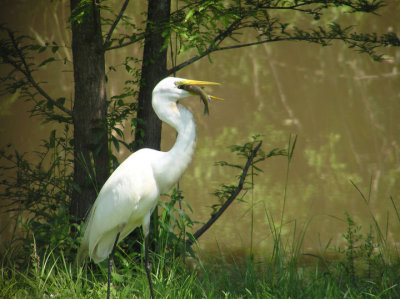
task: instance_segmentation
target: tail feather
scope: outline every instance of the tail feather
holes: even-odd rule
[[[85,261],[88,256],[88,249],[89,251],[88,245],[87,243],[83,241],[81,245],[78,250],[78,252],[76,258],[76,263],[78,266],[82,266],[83,265]]]
[[[85,222],[82,226],[83,236],[80,247],[79,247],[76,258],[76,262],[78,266],[82,266],[89,255],[89,238],[90,226],[95,208],[96,204],[96,201],[94,205],[92,208],[91,208]]]
[[[80,247],[79,247],[76,258],[76,262],[78,266],[82,266],[89,255],[89,242],[88,238],[89,228],[90,221],[93,213],[92,209],[91,209],[86,221],[82,226],[83,228],[83,236]]]

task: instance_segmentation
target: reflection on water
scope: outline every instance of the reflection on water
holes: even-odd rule
[[[290,134],[297,134],[298,139],[293,160],[288,167],[286,157],[274,157],[260,164],[263,172],[254,178],[254,188],[246,193],[242,201],[235,202],[216,224],[200,239],[199,246],[203,248],[214,248],[217,243],[220,249],[247,249],[252,239],[256,251],[261,254],[270,250],[272,245],[271,223],[282,224],[282,234],[288,237],[307,229],[304,239],[304,250],[318,251],[331,240],[331,246],[341,245],[346,227],[345,216],[346,211],[367,231],[372,223],[371,212],[382,229],[389,242],[399,242],[400,223],[390,199],[400,208],[400,156],[399,145],[400,90],[398,69],[400,61],[399,50],[388,49],[387,61],[380,63],[372,62],[369,57],[352,52],[340,44],[328,47],[297,43],[283,43],[212,54],[213,64],[204,59],[180,72],[176,76],[224,83],[221,87],[210,89],[211,94],[224,98],[225,102],[213,102],[210,107],[210,116],[202,116],[201,103],[189,99],[182,101],[195,113],[198,126],[198,145],[195,157],[189,169],[180,182],[185,198],[193,208],[193,219],[204,223],[212,211],[210,207],[217,199],[210,194],[222,183],[235,183],[237,172],[213,165],[217,161],[223,160],[240,163],[227,146],[246,143],[252,135],[262,134],[264,152],[277,147],[286,148]],[[2,116],[2,144],[12,141],[23,151],[31,151],[48,133],[47,129],[37,123],[27,126],[26,105],[17,102],[10,110],[11,115]],[[61,91],[53,79],[59,75],[58,69],[49,69],[42,74],[49,84],[52,94],[72,94],[72,80],[69,73]],[[360,22],[360,29],[385,31],[396,25],[394,31],[399,32],[400,28],[392,18],[375,18],[374,28]],[[121,72],[110,74],[108,91],[110,96],[120,91],[127,76]],[[174,141],[176,132],[164,127],[163,149],[168,149]],[[124,57],[119,52],[108,56],[108,63],[118,64]],[[140,49],[130,49],[132,55],[140,55]],[[254,216],[254,229],[251,229],[251,210]],[[363,192],[364,199],[353,183]],[[122,160],[128,153],[121,153]],[[21,142],[27,139],[31,144]],[[288,182],[286,175],[289,166]]]
[[[182,72],[179,76],[214,80],[225,84],[221,88],[212,92],[225,98],[225,102],[212,104],[210,118],[197,115],[199,140],[196,155],[190,169],[181,181],[185,196],[192,206],[195,220],[206,221],[212,211],[210,207],[216,200],[211,194],[220,183],[230,183],[236,180],[232,171],[214,166],[214,162],[220,160],[235,161],[227,146],[246,142],[254,134],[264,134],[264,151],[277,147],[285,148],[290,134],[298,134],[298,141],[290,168],[285,209],[281,220],[287,163],[283,157],[275,157],[263,163],[262,168],[264,172],[256,178],[254,190],[246,194],[243,202],[236,202],[222,218],[202,239],[199,245],[203,248],[217,244],[223,249],[248,248],[252,238],[259,251],[270,250],[273,243],[268,215],[272,215],[276,226],[283,222],[282,233],[289,237],[305,228],[304,249],[317,251],[330,242],[331,246],[341,245],[343,241],[342,234],[346,231],[345,211],[367,232],[373,223],[372,213],[382,230],[389,230],[384,234],[389,242],[398,242],[400,223],[391,200],[399,207],[400,203],[399,125],[397,121],[400,111],[398,75],[399,51],[392,50],[386,61],[381,63],[372,62],[370,58],[350,51],[341,45],[324,48],[313,45],[283,43],[278,45],[228,52],[212,56],[214,63],[209,65],[205,60]],[[255,221],[254,231],[252,236],[250,213],[253,208]],[[196,103],[186,102],[194,112],[199,109]],[[172,143],[165,142],[165,149]],[[174,134],[167,135],[172,139]]]

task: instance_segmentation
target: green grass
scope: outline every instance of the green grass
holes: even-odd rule
[[[234,253],[230,256],[219,252],[200,258],[190,259],[174,258],[169,255],[160,255],[152,254],[154,291],[157,298],[367,298],[371,297],[384,298],[400,298],[400,264],[398,259],[391,258],[389,263],[382,255],[383,249],[373,242],[372,232],[362,236],[357,225],[348,217],[348,230],[343,234],[347,246],[341,249],[330,249],[330,257],[306,255],[300,254],[297,242],[287,242],[286,244],[297,244],[292,250],[290,246],[283,247],[280,242],[268,260],[261,260],[246,258],[246,253]],[[105,298],[107,277],[106,264],[97,265],[91,264],[79,269],[73,263],[66,261],[63,255],[47,252],[40,257],[33,246],[29,261],[24,263],[18,262],[11,258],[12,254],[8,253],[2,257],[0,279],[0,298]],[[116,269],[113,274],[111,298],[149,298],[148,284],[143,267],[132,260],[138,257],[125,256],[121,250],[116,259]]]

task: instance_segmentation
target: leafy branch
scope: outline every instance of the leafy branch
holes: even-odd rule
[[[257,171],[262,171],[254,165],[270,157],[280,155],[287,155],[286,150],[273,149],[270,153],[266,154],[261,149],[262,141],[257,140],[257,137],[253,137],[254,141],[249,142],[242,146],[232,146],[231,150],[235,152],[240,156],[246,157],[247,161],[243,167],[239,165],[227,163],[222,161],[216,164],[223,166],[228,166],[241,169],[241,173],[239,176],[239,181],[236,186],[230,185],[222,185],[222,189],[215,192],[215,195],[225,201],[220,205],[218,210],[212,213],[210,219],[186,241],[186,246],[189,247],[209,229],[227,209],[238,196],[244,188],[249,169],[252,167]]]
[[[228,8],[220,4],[213,4],[207,1],[199,6],[190,8],[187,13],[191,16],[180,23],[172,17],[171,29],[178,35],[182,52],[192,48],[197,49],[198,54],[169,69],[168,73],[172,74],[192,63],[214,52],[234,49],[281,41],[304,41],[319,44],[326,47],[336,40],[344,42],[349,48],[353,48],[359,52],[368,54],[375,60],[381,60],[383,56],[375,51],[380,47],[400,46],[400,40],[396,34],[392,32],[380,35],[373,33],[355,33],[352,26],[342,28],[339,24],[332,22],[326,26],[317,26],[313,29],[303,29],[295,25],[283,22],[281,16],[277,17],[277,11],[285,10],[310,15],[315,19],[320,19],[324,10],[335,7],[350,8],[352,12],[374,13],[379,8],[383,6],[383,1],[350,0],[344,1],[332,0],[330,1],[259,1],[255,2],[249,1],[244,5],[238,0]],[[257,36],[255,41],[246,42],[240,38],[245,29],[256,31]]]
[[[51,110],[51,107],[55,106],[70,117],[72,116],[72,111],[64,107],[65,98],[54,99],[44,90],[34,78],[32,74],[37,69],[31,69],[32,64],[27,62],[28,55],[27,50],[39,50],[39,52],[45,51],[46,47],[30,45],[21,46],[20,42],[26,37],[24,36],[16,37],[11,30],[1,25],[0,30],[7,33],[8,39],[1,40],[0,52],[1,64],[6,64],[11,65],[14,69],[7,76],[14,79],[14,70],[15,70],[22,74],[26,80],[20,80],[11,85],[11,89],[17,89],[22,87],[27,84],[32,87],[43,97],[45,98],[48,104],[49,104],[47,108],[38,106],[42,106],[43,102],[39,102],[35,100],[35,94],[27,93],[28,96],[36,103],[36,107],[32,110],[35,112],[39,111],[51,119],[63,120],[70,123],[70,119],[61,116],[59,117],[46,110]],[[56,60],[53,58],[48,58],[39,65],[39,67]],[[55,45],[52,49],[53,53],[59,48]],[[2,78],[2,82],[7,79]]]
[[[50,247],[61,253],[71,256],[76,253],[76,238],[71,236],[77,231],[75,226],[69,225],[71,218],[68,212],[68,204],[72,188],[72,171],[70,160],[72,151],[69,125],[66,123],[64,134],[59,137],[54,129],[47,140],[43,140],[42,151],[35,153],[36,162],[30,162],[26,155],[16,151],[12,152],[11,146],[0,150],[0,201],[3,213],[9,213],[13,216],[7,224],[14,232],[10,242],[29,249],[32,244],[33,240],[41,253]],[[23,250],[29,254],[31,250]],[[24,257],[20,262],[25,262]]]
[[[310,16],[315,20],[321,19],[326,10],[338,8],[345,9],[349,13],[359,12],[376,14],[377,10],[385,5],[381,0],[296,0],[289,1],[285,0],[244,1],[236,0],[228,4],[223,1],[191,1],[187,0],[182,7],[171,13],[170,19],[160,22],[161,26],[153,26],[151,31],[145,32],[140,29],[134,33],[122,35],[117,41],[119,45],[112,45],[111,35],[122,17],[129,1],[125,1],[123,6],[113,23],[106,37],[105,50],[118,49],[139,42],[144,39],[147,34],[162,33],[166,39],[165,46],[174,32],[180,45],[179,52],[184,52],[190,49],[197,49],[197,54],[168,70],[168,75],[173,74],[187,66],[214,52],[234,49],[281,41],[305,41],[320,44],[324,46],[330,45],[332,41],[339,40],[359,52],[368,54],[375,60],[382,60],[382,55],[375,52],[379,47],[400,46],[400,41],[397,35],[392,32],[382,35],[359,33],[354,32],[351,26],[344,28],[333,22],[326,21],[327,26],[316,26],[316,29],[303,29],[293,24],[283,22],[282,11],[297,13],[306,16]],[[255,41],[245,42],[241,37],[245,30],[255,30],[257,35]],[[138,29],[126,19],[126,24],[132,26],[133,29]],[[231,41],[228,45],[226,41]]]

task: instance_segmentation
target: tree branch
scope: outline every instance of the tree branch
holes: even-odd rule
[[[191,58],[168,70],[167,74],[170,75],[210,54],[217,51],[237,49],[274,42],[291,41],[305,41],[318,44],[329,45],[330,41],[338,40],[348,44],[350,48],[356,48],[360,52],[364,52],[370,55],[374,59],[379,60],[380,56],[375,54],[374,49],[378,46],[372,46],[368,47],[367,43],[376,44],[383,46],[400,46],[400,41],[396,35],[392,34],[392,40],[386,37],[380,40],[362,40],[363,36],[355,34],[347,36],[338,35],[334,36],[300,36],[276,37],[272,39],[266,39],[253,42],[222,47],[218,47],[211,45],[207,50],[200,54]]]
[[[106,49],[106,45],[108,44],[115,29],[122,16],[126,9],[129,2],[129,0],[125,0],[125,1],[117,17],[111,27],[109,31],[106,36],[106,38],[103,45],[104,49]]]
[[[211,53],[218,50],[216,49],[218,48],[209,48],[209,49],[201,54],[198,55],[191,58],[172,68],[168,70],[167,71],[167,76],[168,76],[175,73],[181,69],[197,61]]]
[[[263,40],[255,42],[242,44],[223,47],[215,47],[211,46],[204,52],[187,60],[176,66],[167,71],[168,75],[170,75],[191,64],[212,53],[213,52],[225,50],[236,49],[252,46],[258,45],[270,42],[284,41],[299,40],[298,38],[279,38],[281,39],[267,40]]]
[[[195,240],[196,240],[208,230],[215,222],[225,211],[229,206],[236,198],[242,190],[245,180],[247,176],[247,173],[253,161],[256,156],[258,151],[262,144],[261,140],[252,151],[252,152],[246,163],[242,173],[238,184],[235,190],[216,213],[212,215],[210,219],[198,230],[193,234],[194,239],[189,239],[185,242],[187,246],[192,246]]]
[[[144,39],[146,35],[143,33],[136,37],[136,38],[131,40],[128,42],[113,46],[107,47],[106,46],[104,50],[106,51],[118,49],[128,46],[137,42]]]
[[[23,74],[31,85],[47,100],[62,111],[72,117],[72,111],[66,108],[51,97],[44,91],[34,79],[32,75],[32,71],[29,67],[21,50],[18,45],[18,43],[15,39],[13,32],[7,29],[7,31],[13,46],[17,53],[20,60],[21,60],[23,67],[16,62],[10,59],[7,59],[7,62],[12,65],[12,66]]]
[[[104,44],[105,46],[105,51],[118,49],[121,48],[128,46],[146,38],[147,35],[156,33],[163,30],[159,27],[157,30],[150,32],[138,34],[139,35],[135,38],[127,42],[117,45],[109,47],[106,47],[106,43]],[[182,14],[185,10],[186,9],[192,5],[185,5],[171,14],[169,19],[168,21],[172,20],[176,16],[182,15],[175,20],[175,22],[180,22],[184,20],[185,13]],[[200,1],[196,3],[193,3],[193,5],[197,5],[203,1]]]
[[[206,51],[199,55],[191,58],[167,71],[167,75],[170,75],[175,73],[179,70],[194,62],[219,49],[216,45],[218,45],[227,37],[233,32],[235,27],[241,23],[244,17],[240,17],[240,18],[234,21],[226,30],[222,31],[214,38],[212,43],[210,45]]]

